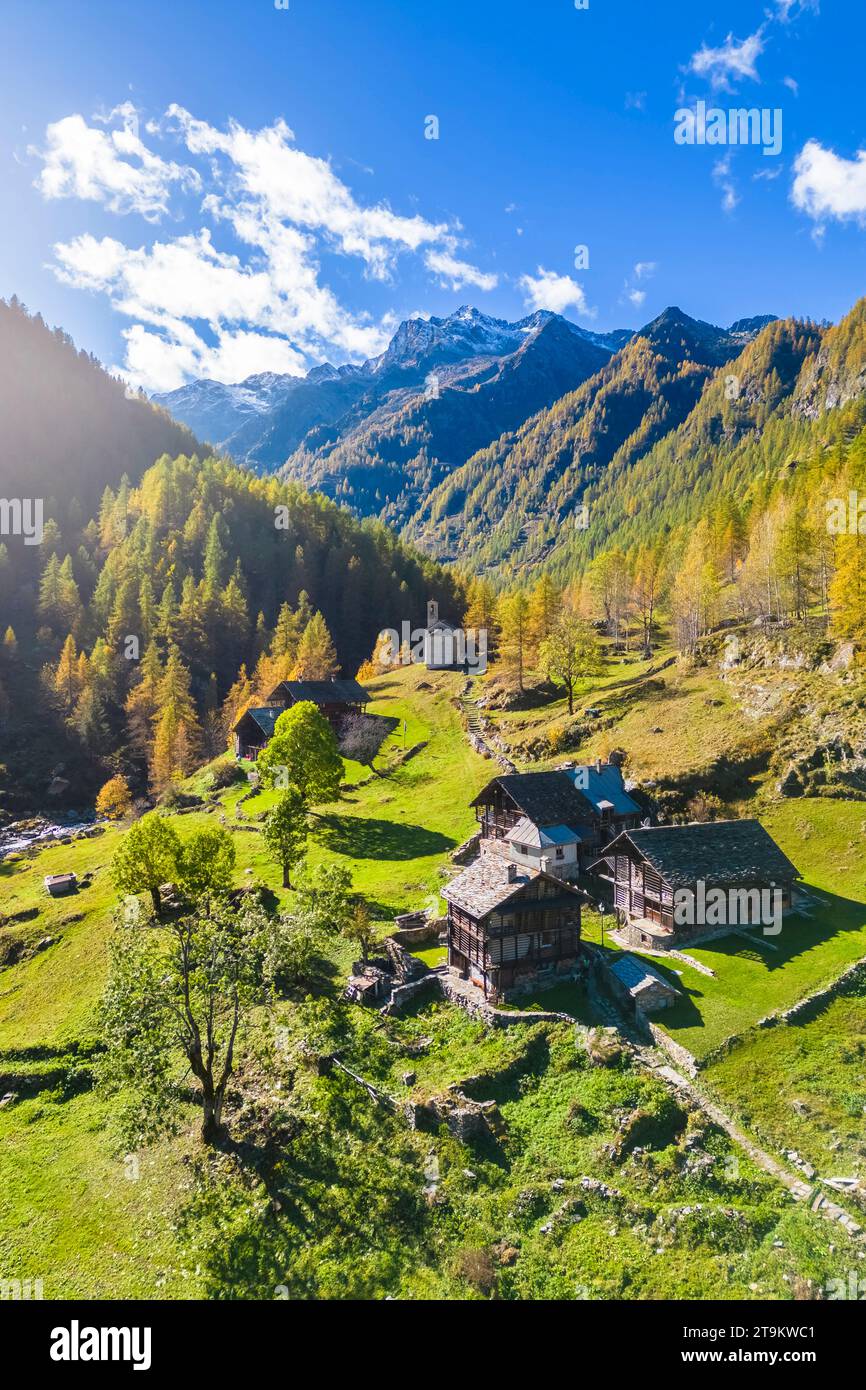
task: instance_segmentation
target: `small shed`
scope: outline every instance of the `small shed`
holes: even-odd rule
[[[623,996],[627,996],[638,1011],[643,1015],[674,1006],[680,996],[680,991],[649,964],[628,952],[623,952],[608,968],[615,989]]]
[[[77,876],[73,871],[59,874],[48,875],[44,876],[44,884],[49,894],[53,897],[61,896],[76,890],[77,886]]]
[[[351,975],[348,980],[344,996],[349,1001],[362,1004],[371,1003],[383,998],[389,991],[393,983],[385,972],[377,967],[369,965],[359,973]]]

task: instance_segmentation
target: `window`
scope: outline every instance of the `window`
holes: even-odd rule
[[[557,845],[555,849],[555,856],[557,860],[563,860],[565,857],[565,853],[564,849],[561,845]]]

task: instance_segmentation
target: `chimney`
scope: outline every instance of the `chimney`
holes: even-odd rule
[[[602,770],[602,761],[600,757],[597,757],[596,762],[596,771],[599,775]]]
[[[510,883],[516,882],[518,875],[518,866],[514,863],[507,863],[507,881]]]
[[[433,626],[438,620],[438,601],[434,599],[430,599],[427,603],[427,624],[428,628]]]
[[[549,873],[550,860],[548,856],[542,856],[540,860],[541,873]]]

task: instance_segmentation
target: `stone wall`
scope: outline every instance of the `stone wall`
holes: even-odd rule
[[[392,933],[391,939],[403,946],[411,949],[428,944],[436,944],[443,929],[447,924],[447,918],[431,918],[419,926],[401,927]]]
[[[690,1076],[695,1078],[699,1069],[699,1064],[697,1060],[687,1049],[677,1042],[668,1034],[650,1020],[646,1018],[645,1023],[651,1034],[654,1042],[664,1050],[678,1066]]]

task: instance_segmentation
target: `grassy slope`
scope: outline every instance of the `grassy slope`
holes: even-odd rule
[[[604,1173],[600,1142],[612,1139],[622,1105],[660,1096],[642,1080],[574,1069],[565,1029],[539,1075],[499,1092],[509,1137],[505,1153],[488,1160],[449,1141],[437,1141],[449,1196],[417,1251],[379,1251],[370,1268],[400,1270],[399,1283],[364,1285],[365,1294],[472,1296],[472,1287],[455,1272],[455,1251],[507,1236],[521,1255],[499,1278],[503,1296],[629,1296],[699,1296],[712,1291],[786,1297],[793,1279],[833,1277],[826,1263],[827,1229],[807,1213],[780,1205],[779,1189],[749,1171],[740,1188],[678,1177],[682,1161],[670,1147],[644,1171],[632,1162],[604,1177],[629,1195],[617,1213],[593,1203],[585,1221],[558,1225],[549,1237],[539,1227],[558,1207],[547,1182],[563,1175],[570,1195],[581,1172]],[[39,907],[39,918],[4,930],[34,941],[56,935],[56,944],[0,974],[0,1070],[12,1086],[50,1071],[69,1078],[0,1112],[0,1265],[13,1277],[43,1277],[48,1292],[98,1297],[199,1295],[216,1291],[212,1272],[199,1273],[175,1229],[185,1192],[179,1161],[189,1142],[184,1137],[141,1155],[140,1178],[130,1182],[122,1157],[113,1148],[102,1103],[89,1092],[76,1093],[72,1049],[90,1042],[92,1010],[101,990],[113,894],[107,871],[118,831],[96,839],[52,848],[0,870],[5,911]],[[470,796],[492,773],[491,765],[469,752],[449,698],[461,681],[410,668],[375,682],[376,712],[407,718],[407,746],[429,738],[429,746],[392,776],[355,789],[338,807],[326,808],[310,857],[339,856],[382,918],[422,901],[439,886],[448,850],[473,829]],[[783,1002],[791,1002],[865,950],[864,878],[855,853],[865,809],[852,802],[786,803],[768,810],[765,821],[813,884],[853,900],[846,906],[828,902],[817,921],[795,928],[784,963],[744,945],[726,956],[719,981],[684,973],[703,1019],[685,1018],[675,1034],[696,1050]],[[500,1061],[523,1033],[486,1034],[461,1016],[440,1006],[394,1027],[410,1038],[420,1032],[435,1039],[429,1055],[412,1063],[421,1095]],[[234,823],[234,806],[242,789],[232,788],[213,814],[225,814],[239,845],[238,883],[259,878],[277,889],[279,871],[267,861],[259,835]],[[737,1234],[724,1214],[708,1217],[706,1229],[664,1233],[666,1205],[706,1200],[745,1211]],[[73,898],[53,902],[44,896],[42,874],[67,867],[94,874],[93,884]],[[594,1133],[576,1138],[565,1121],[574,1100],[599,1112]],[[379,1079],[398,1094],[406,1063],[392,1052],[382,1061]],[[677,698],[706,713],[703,674]],[[532,1220],[512,1216],[519,1193],[532,1188]],[[547,995],[538,1001],[581,1014],[582,1000]],[[376,1072],[376,1056],[366,1039],[358,1063]],[[196,812],[177,821],[181,834],[206,816]],[[248,815],[268,805],[262,795],[245,803]],[[419,1174],[432,1139],[417,1142]],[[350,783],[368,775],[360,768],[348,768]],[[597,924],[587,915],[587,936],[597,939]],[[462,1176],[467,1167],[479,1173],[478,1185]],[[373,1238],[387,1244],[395,1234],[385,1229]],[[221,1296],[241,1296],[218,1282]],[[390,744],[402,745],[402,727]]]
[[[140,1296],[146,1292],[182,1297],[193,1285],[183,1277],[171,1227],[178,1154],[168,1145],[143,1158],[140,1181],[131,1183],[105,1129],[106,1111],[92,1094],[53,1099],[55,1081],[93,1041],[93,1013],[104,983],[112,912],[117,900],[107,868],[122,831],[110,829],[97,838],[46,848],[33,857],[0,863],[0,895],[4,914],[38,909],[38,917],[1,929],[31,944],[53,936],[54,944],[0,973],[0,1072],[5,1090],[44,1086],[44,1072],[51,1073],[52,1088],[0,1111],[0,1268],[44,1279],[47,1297],[51,1287],[95,1297]],[[475,821],[467,803],[490,774],[490,766],[470,751],[447,697],[460,679],[409,669],[370,684],[377,698],[372,711],[407,720],[406,747],[426,739],[429,746],[393,775],[351,792],[347,801],[327,810],[327,823],[311,842],[311,861],[336,857],[351,870],[355,885],[382,919],[421,904],[441,883],[440,871],[450,849],[470,832]],[[233,808],[244,788],[230,788],[211,816],[198,812],[175,819],[181,836],[223,811],[234,834],[238,854],[237,883],[264,882],[279,892],[279,870],[268,860],[260,835],[233,822]],[[93,881],[74,896],[52,901],[44,892],[43,875],[69,868]],[[377,761],[383,764],[403,740],[402,726]],[[262,809],[269,799],[263,796],[246,803],[247,813]],[[366,770],[348,764],[348,781],[368,776]],[[339,943],[337,965],[345,968],[350,951]],[[165,1284],[153,1283],[161,1269]]]

